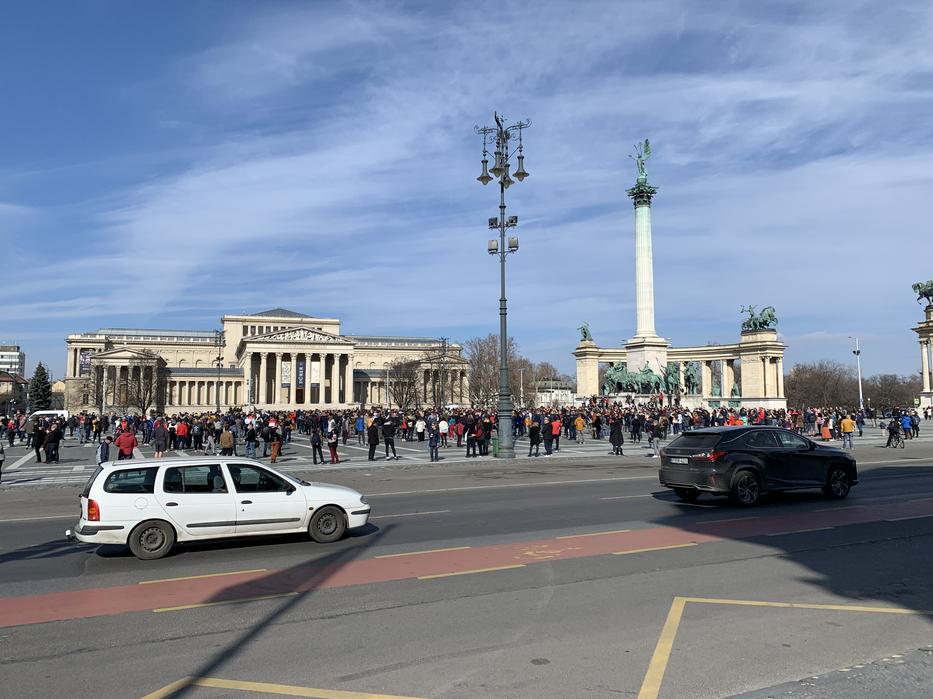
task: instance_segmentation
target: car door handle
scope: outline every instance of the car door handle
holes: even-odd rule
[[[252,504],[252,501],[250,500],[245,500],[241,501],[241,504]]]
[[[176,502],[168,502],[167,501],[166,506],[176,506],[179,504]]]

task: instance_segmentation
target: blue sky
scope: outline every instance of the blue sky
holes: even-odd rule
[[[509,258],[510,331],[526,354],[572,372],[578,325],[588,320],[598,344],[617,344],[634,333],[633,210],[624,190],[633,183],[632,143],[651,138],[650,180],[660,188],[653,208],[657,328],[676,345],[736,341],[742,304],[775,305],[789,364],[823,358],[851,360],[849,334],[861,337],[865,372],[914,372],[919,362],[913,326],[922,316],[909,284],[933,277],[933,41],[933,7],[927,2],[793,2],[681,2],[304,2],[22,3],[5,5],[0,30],[0,131],[0,231],[4,259],[0,338],[24,345],[30,368],[40,359],[62,374],[65,335],[105,326],[213,329],[224,312],[253,312],[276,306],[342,319],[345,333],[445,335],[458,341],[497,330],[498,269],[486,252],[486,218],[497,214],[497,192],[477,183],[481,145],[472,125],[491,122],[493,110],[534,121],[525,138],[528,179],[508,191],[509,213],[520,216],[521,252]]]

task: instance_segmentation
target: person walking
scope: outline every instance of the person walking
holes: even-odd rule
[[[623,452],[624,436],[624,425],[622,419],[619,417],[615,417],[610,422],[610,434],[609,438],[612,446],[614,455],[624,456]]]
[[[270,425],[269,430],[269,436],[271,441],[270,450],[270,463],[276,463],[282,447],[282,435],[277,425]]]
[[[382,435],[384,444],[385,456],[386,460],[394,459],[398,460],[395,448],[395,438],[397,425],[395,416],[387,416],[382,425]],[[392,453],[391,457],[389,456],[390,448]]]
[[[531,457],[533,450],[535,458],[539,456],[540,443],[541,439],[541,427],[537,421],[533,421],[528,430],[529,440],[529,451],[528,456]]]
[[[366,434],[365,420],[362,414],[360,414],[356,417],[355,424],[356,432],[358,444],[360,446],[364,445]]]
[[[118,450],[118,460],[130,460],[134,458],[134,450],[138,447],[138,443],[134,434],[129,430],[123,430],[118,436],[114,443]]]
[[[379,442],[379,426],[374,419],[367,428],[368,452],[368,461],[375,461],[375,452]]]
[[[257,441],[257,431],[253,422],[251,421],[247,426],[245,432],[245,442],[246,456],[249,458],[256,458]]]
[[[43,461],[41,450],[43,449],[46,433],[44,422],[36,421],[31,433],[27,432],[27,449],[30,443],[29,438],[31,437],[37,463],[42,463]],[[27,429],[31,423],[27,420]]]
[[[322,436],[319,428],[316,424],[312,429],[310,440],[312,450],[313,462],[315,465],[319,463],[318,460],[319,458],[322,465],[324,461],[322,449]]]
[[[551,422],[551,430],[554,441],[554,452],[559,451],[559,446],[562,428],[562,420],[558,417],[554,417]]]
[[[229,425],[225,424],[220,435],[220,439],[221,455],[226,456],[233,456],[234,438],[233,434],[230,430]]]
[[[417,435],[417,439],[419,442],[423,442],[425,438],[425,432],[426,424],[423,418],[419,415],[417,420],[415,424],[415,431]]]
[[[169,433],[162,420],[157,420],[153,428],[151,438],[155,452],[154,457],[158,459],[163,457],[168,445],[169,437]]]
[[[847,414],[840,422],[840,428],[842,439],[842,449],[853,449],[853,436],[855,429],[855,422],[850,415]]]
[[[430,460],[432,462],[440,461],[439,460],[440,433],[438,429],[432,429],[429,434],[428,441]]]
[[[332,431],[327,434],[327,439],[330,455],[330,464],[339,464],[339,457],[337,452],[338,442],[338,436],[336,431]]]
[[[105,462],[110,461],[110,446],[113,440],[108,434],[98,445],[96,452],[96,458],[98,466],[100,466]]]
[[[0,441],[0,481],[2,481],[2,469],[5,458],[5,453],[2,441]]]
[[[64,437],[63,431],[57,422],[53,422],[52,426],[46,436],[44,449],[46,454],[46,463],[59,463],[59,454],[60,444]]]
[[[440,446],[447,448],[448,446],[448,435],[450,427],[448,421],[442,416],[438,424],[438,429],[440,437]]]
[[[579,413],[574,420],[574,427],[576,431],[576,443],[581,445],[584,444],[585,428],[586,422],[581,412]]]

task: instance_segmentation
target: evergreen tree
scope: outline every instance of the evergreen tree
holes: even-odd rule
[[[29,386],[29,402],[33,411],[50,409],[52,401],[52,389],[47,370],[41,362],[37,366],[35,370]]]

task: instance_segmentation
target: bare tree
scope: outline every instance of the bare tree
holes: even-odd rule
[[[857,380],[853,367],[831,361],[820,361],[818,362],[795,365],[785,379],[785,391],[788,401],[788,405],[795,408],[849,406],[857,404],[858,393]]]
[[[139,409],[142,415],[147,415],[151,408],[161,408],[164,404],[164,399],[167,382],[167,370],[158,364],[138,360],[129,363],[127,385],[126,389],[128,405]]]
[[[389,365],[388,374],[388,390],[392,401],[404,410],[420,406],[422,372],[420,360],[396,360]]]
[[[497,334],[490,334],[485,337],[479,337],[468,340],[463,345],[467,360],[470,366],[470,400],[475,405],[491,406],[495,404],[499,393],[499,338]],[[507,347],[507,357],[509,369],[510,391],[513,395],[517,395],[520,389],[521,369],[525,365],[514,340],[510,336]],[[528,383],[529,378],[526,374],[524,382]]]
[[[892,374],[882,374],[870,377],[863,383],[864,395],[876,409],[901,408],[908,408],[913,407],[915,399],[923,388],[920,374],[909,376],[900,376]]]

